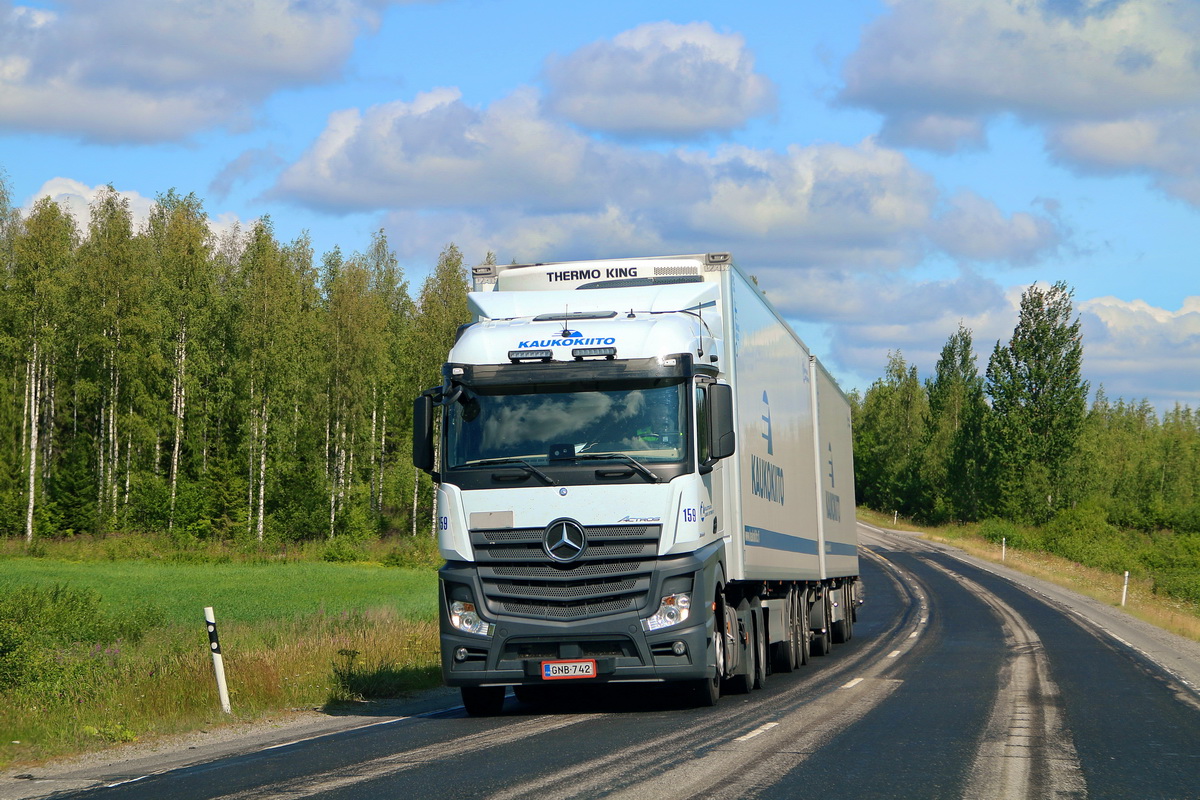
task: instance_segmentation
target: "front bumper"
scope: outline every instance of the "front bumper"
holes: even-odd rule
[[[449,623],[447,585],[472,586],[475,598],[483,598],[476,566],[460,562],[447,564],[441,571],[440,612],[441,659],[444,682],[451,687],[541,683],[543,661],[591,659],[596,661],[596,677],[569,679],[567,683],[591,683],[681,681],[710,677],[709,649],[714,627],[709,596],[712,573],[719,559],[716,547],[709,552],[663,560],[654,571],[649,608],[568,621],[498,614],[481,606],[481,615],[493,625],[491,637],[463,633]],[[666,583],[691,574],[691,616],[680,624],[647,633],[641,621],[655,612]]]

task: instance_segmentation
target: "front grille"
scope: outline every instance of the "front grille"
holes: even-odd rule
[[[561,620],[580,620],[646,608],[661,527],[655,525],[585,527],[588,547],[578,560],[565,565],[548,558],[542,546],[544,528],[471,530],[471,536],[484,592],[484,600],[491,612],[515,616]]]

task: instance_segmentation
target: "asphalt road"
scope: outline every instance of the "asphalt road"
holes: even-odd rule
[[[658,685],[561,694],[547,704],[529,705],[509,696],[503,717],[469,718],[450,694],[426,709],[356,722],[356,728],[252,747],[222,758],[173,769],[153,769],[150,762],[24,783],[32,798],[92,781],[95,788],[55,793],[55,797],[254,800],[312,798],[653,798],[1039,798],[1200,799],[1200,647],[1143,625],[1112,609],[907,535],[863,528],[862,571],[868,595],[850,641],[790,675],[772,675],[763,691],[723,697],[714,709],[691,709],[688,699]]]

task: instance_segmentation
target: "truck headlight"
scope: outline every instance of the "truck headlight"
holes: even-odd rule
[[[651,616],[642,620],[643,629],[648,632],[652,632],[680,624],[687,620],[690,614],[690,593],[685,592],[668,595],[662,598],[658,610]]]
[[[461,631],[472,634],[490,637],[492,635],[494,626],[481,620],[476,610],[474,603],[456,600],[449,605],[449,619],[452,626]]]

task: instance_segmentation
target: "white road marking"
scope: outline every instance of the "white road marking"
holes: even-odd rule
[[[747,741],[775,727],[780,723],[776,722],[770,722],[772,723],[767,723],[752,731],[742,736],[735,739],[735,741],[742,742]]]

